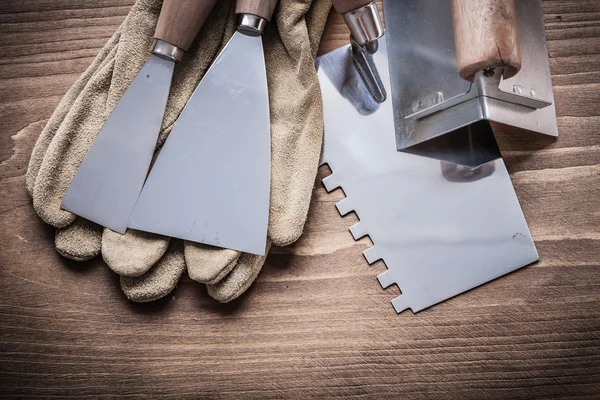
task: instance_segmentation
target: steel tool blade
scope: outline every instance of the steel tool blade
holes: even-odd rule
[[[105,122],[79,168],[62,201],[62,208],[120,233],[125,233],[128,221],[141,190],[149,168],[164,115],[169,94],[175,61],[180,61],[215,4],[216,0],[193,1],[183,0],[164,0],[154,35],[155,41],[151,56],[127,89]]]
[[[236,32],[203,78],[174,126],[172,131],[151,171],[130,219],[129,227],[141,230],[256,254],[264,254],[268,221],[270,182],[270,128],[268,94],[262,42],[261,37]]]
[[[391,95],[393,99],[397,147],[399,151],[405,151],[409,148],[479,121],[488,120],[551,136],[558,136],[555,107],[546,41],[541,0],[514,0],[516,11],[516,21],[521,58],[521,70],[515,75],[507,79],[498,71],[489,76],[480,72],[473,83],[462,78],[459,73],[453,23],[452,0],[383,0],[391,75]],[[508,0],[485,0],[486,4]],[[479,0],[468,0],[468,4],[477,5]],[[494,23],[494,18],[485,18],[486,23]],[[509,32],[506,27],[499,32]],[[483,8],[481,15],[486,15]]]
[[[380,104],[375,102],[353,65],[351,49],[348,45],[318,58],[318,72],[323,98],[325,131],[322,163],[327,163],[334,173],[322,181],[328,191],[341,187],[347,197],[336,205],[342,215],[355,211],[361,221],[349,229],[356,240],[368,234],[375,245],[364,253],[369,264],[382,259],[389,269],[377,277],[384,288],[396,283],[403,294],[391,302],[398,313],[407,309],[417,312],[538,260],[538,255],[504,163],[500,156],[492,133],[471,143],[468,130],[459,134],[459,146],[453,148],[458,157],[478,157],[472,152],[483,151],[496,155],[494,160],[475,168],[433,158],[440,148],[434,148],[425,156],[397,152],[394,128],[394,115],[391,98]],[[386,43],[382,40],[373,58],[385,87],[389,92],[390,84]],[[464,146],[465,140],[473,146]]]
[[[127,228],[127,222],[138,197],[148,170],[157,140],[167,101],[175,62],[152,55],[128,88],[109,116],[78,170],[62,202],[62,208],[120,233],[124,233]]]

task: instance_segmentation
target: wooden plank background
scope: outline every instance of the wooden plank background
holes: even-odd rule
[[[561,138],[555,140],[500,131],[499,142],[541,256],[540,262],[418,314],[395,314],[389,303],[398,289],[382,290],[374,277],[386,268],[381,262],[369,267],[360,253],[370,245],[368,239],[355,242],[347,230],[357,217],[340,218],[333,204],[342,198],[341,190],[328,195],[317,182],[304,237],[292,247],[274,250],[253,289],[231,305],[213,303],[202,287],[186,278],[171,296],[153,304],[130,304],[120,292],[117,277],[98,259],[80,264],[60,258],[53,249],[54,232],[37,218],[24,188],[27,161],[36,137],[57,103],[129,11],[133,0],[99,0],[91,2],[72,0],[3,0],[0,4],[0,398],[93,397],[118,395],[173,398],[356,397],[442,398],[463,399],[600,398],[600,1],[544,0],[545,20]],[[331,17],[322,49],[327,51],[347,42],[347,31],[338,17]]]

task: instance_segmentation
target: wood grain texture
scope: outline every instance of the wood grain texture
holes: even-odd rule
[[[521,57],[518,36],[515,0],[451,0],[457,61],[460,76],[467,80],[472,82],[476,74],[484,69],[497,68],[502,68],[504,77],[509,78],[517,74],[521,67]]]
[[[353,11],[368,4],[374,0],[332,0],[333,5],[336,11],[340,14],[344,14],[348,12]]]
[[[278,3],[278,0],[237,0],[236,3],[235,13],[240,14],[245,13],[255,15],[270,21],[274,11]]]
[[[164,0],[159,17],[154,37],[176,46],[186,52],[209,15],[217,0]]]
[[[216,304],[197,283],[185,279],[171,296],[157,303],[140,305],[129,303],[119,290],[118,278],[98,259],[80,264],[58,257],[53,247],[54,232],[36,217],[24,187],[24,174],[34,141],[59,100],[123,19],[134,0],[101,0],[90,2],[71,0],[4,0],[0,5],[0,168],[0,398],[94,398],[120,395],[135,398],[296,398],[337,396],[350,398],[465,399],[600,398],[600,1],[543,1],[560,134],[559,140],[518,133],[509,128],[498,129],[498,139],[542,261],[415,315],[405,312],[396,316],[390,304],[398,288],[382,290],[374,277],[386,268],[381,262],[369,267],[360,253],[369,246],[368,238],[355,242],[346,228],[356,221],[354,214],[341,218],[333,205],[343,197],[341,190],[328,195],[317,181],[304,237],[292,247],[274,249],[253,289],[231,305]],[[348,33],[339,15],[332,13],[322,51],[347,43]],[[319,178],[329,173],[322,167]]]

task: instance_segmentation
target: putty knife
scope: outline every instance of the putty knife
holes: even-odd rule
[[[545,34],[541,0],[384,0],[384,11],[388,36],[397,39],[388,41],[392,93],[398,150],[410,152],[412,147],[471,125],[475,135],[478,127],[488,132],[490,121],[552,136],[558,136],[555,107]]]
[[[129,227],[136,229],[221,247],[262,255],[265,251],[268,220],[270,187],[270,123],[267,81],[261,35],[277,4],[277,0],[237,0],[236,11],[239,16],[238,29],[205,75],[176,122],[149,175],[130,219]]]
[[[125,233],[129,219],[147,175],[158,137],[169,93],[175,62],[180,61],[215,4],[217,0],[164,0],[154,36],[155,42],[150,58],[127,89],[107,119],[79,168],[62,201],[61,208],[120,233]]]
[[[422,156],[397,151],[394,128],[394,111],[391,98],[379,104],[375,102],[354,65],[350,45],[320,56],[317,63],[324,108],[324,146],[321,162],[329,165],[333,173],[322,181],[328,191],[341,187],[347,197],[336,205],[342,216],[354,210],[361,221],[349,229],[356,240],[368,234],[375,245],[363,253],[370,264],[383,259],[388,269],[377,277],[383,288],[396,283],[403,294],[391,302],[397,313],[407,309],[417,312],[538,260],[538,255],[503,161],[491,130],[473,136],[466,131],[452,137],[455,142],[438,145]],[[381,39],[378,51],[372,55],[386,90],[391,90],[386,41]],[[480,158],[480,152],[490,160],[477,167],[464,166],[464,160]],[[453,153],[460,164],[436,159],[437,153]],[[399,38],[388,38],[388,43]]]

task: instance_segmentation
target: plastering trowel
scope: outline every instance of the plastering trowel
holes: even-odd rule
[[[323,96],[325,130],[322,163],[329,165],[333,173],[322,181],[328,191],[341,187],[347,197],[336,205],[342,216],[354,210],[361,221],[349,229],[356,240],[368,234],[375,245],[363,253],[369,263],[383,259],[388,269],[378,277],[383,288],[396,283],[403,294],[391,302],[398,313],[407,309],[417,312],[538,260],[538,255],[492,131],[487,122],[470,129],[459,130],[415,154],[397,151],[395,129],[395,122],[399,117],[391,98],[379,103],[373,97],[354,61],[351,46],[346,46],[319,57],[317,62],[319,79]],[[401,42],[401,38],[387,32],[372,55],[372,60],[386,91],[401,95],[391,90],[395,68],[388,64],[388,48]],[[451,63],[458,77],[456,61],[445,61],[443,54],[428,54],[442,63]],[[389,29],[397,20],[389,17],[385,8],[386,25]],[[418,71],[426,76],[428,71]]]
[[[80,166],[62,201],[62,208],[120,233],[124,232],[145,180],[155,148],[169,93],[175,62],[181,60],[215,4],[217,0],[164,0],[154,36],[155,42],[150,58],[132,82],[110,114]]]
[[[237,0],[236,11],[239,17],[238,29],[201,81],[176,122],[149,175],[130,219],[129,227],[136,229],[221,247],[262,255],[265,251],[268,220],[270,189],[270,125],[268,91],[261,35],[277,4],[277,0]]]
[[[383,0],[387,35],[394,40],[388,40],[388,49],[397,146],[398,150],[413,152],[411,148],[430,140],[470,126],[473,134],[490,130],[490,121],[552,136],[558,136],[556,116],[544,26],[541,0]]]

